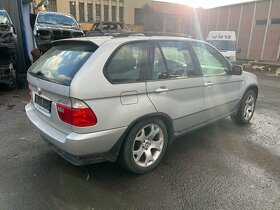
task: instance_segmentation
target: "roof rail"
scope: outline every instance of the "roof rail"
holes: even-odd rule
[[[171,33],[155,32],[125,32],[123,33],[119,33],[113,34],[113,37],[116,38],[124,37],[137,36],[167,36],[176,37],[191,38],[191,36],[187,34],[179,33]]]

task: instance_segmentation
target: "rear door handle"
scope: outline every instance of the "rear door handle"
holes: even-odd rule
[[[159,93],[167,93],[165,92],[169,91],[169,89],[165,87],[161,87],[155,90],[157,91],[154,92]]]
[[[214,85],[215,84],[209,81],[208,81],[203,85],[207,87]]]

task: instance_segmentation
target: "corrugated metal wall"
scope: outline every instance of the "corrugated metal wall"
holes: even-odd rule
[[[17,58],[18,56],[18,64],[17,71],[21,73],[25,73],[30,65],[30,61],[28,57],[27,46],[26,47],[24,28],[23,29],[22,9],[21,4],[22,6],[22,1],[20,0],[0,0],[0,9],[5,9],[9,14],[12,20],[15,27],[17,34],[18,48]]]
[[[235,31],[238,38],[237,47],[242,52],[237,54],[237,58],[240,59],[259,60],[275,62],[280,62],[280,23],[272,24],[271,19],[280,19],[280,0],[263,0],[259,1],[257,0],[253,2],[248,2],[241,4],[225,6],[206,10],[202,12],[208,16],[208,20],[204,18],[205,16],[201,15],[200,19],[203,21],[200,22],[201,27],[206,28],[202,23],[207,21],[207,30],[203,30],[204,37],[207,37],[209,31],[222,30],[226,30]],[[256,21],[265,21],[265,24],[257,24]]]

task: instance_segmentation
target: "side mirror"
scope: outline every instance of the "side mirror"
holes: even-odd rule
[[[239,49],[238,48],[237,53],[241,53],[241,49]]]
[[[232,75],[241,75],[243,71],[243,67],[239,65],[233,65],[232,68],[231,73],[232,71]]]

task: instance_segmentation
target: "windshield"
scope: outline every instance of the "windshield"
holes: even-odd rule
[[[54,24],[65,25],[69,26],[78,27],[77,23],[73,18],[73,17],[67,15],[63,15],[51,13],[43,13],[39,14],[37,22],[40,23]]]
[[[236,49],[236,43],[235,41],[223,40],[209,40],[209,43],[216,47],[218,50],[223,51],[235,51]]]
[[[69,86],[72,80],[81,67],[97,48],[97,46],[86,43],[67,43],[69,44],[64,44],[56,46],[52,48],[30,67],[29,72],[32,75],[39,78],[56,83]]]
[[[11,24],[10,20],[6,12],[2,11],[0,11],[0,24]]]

